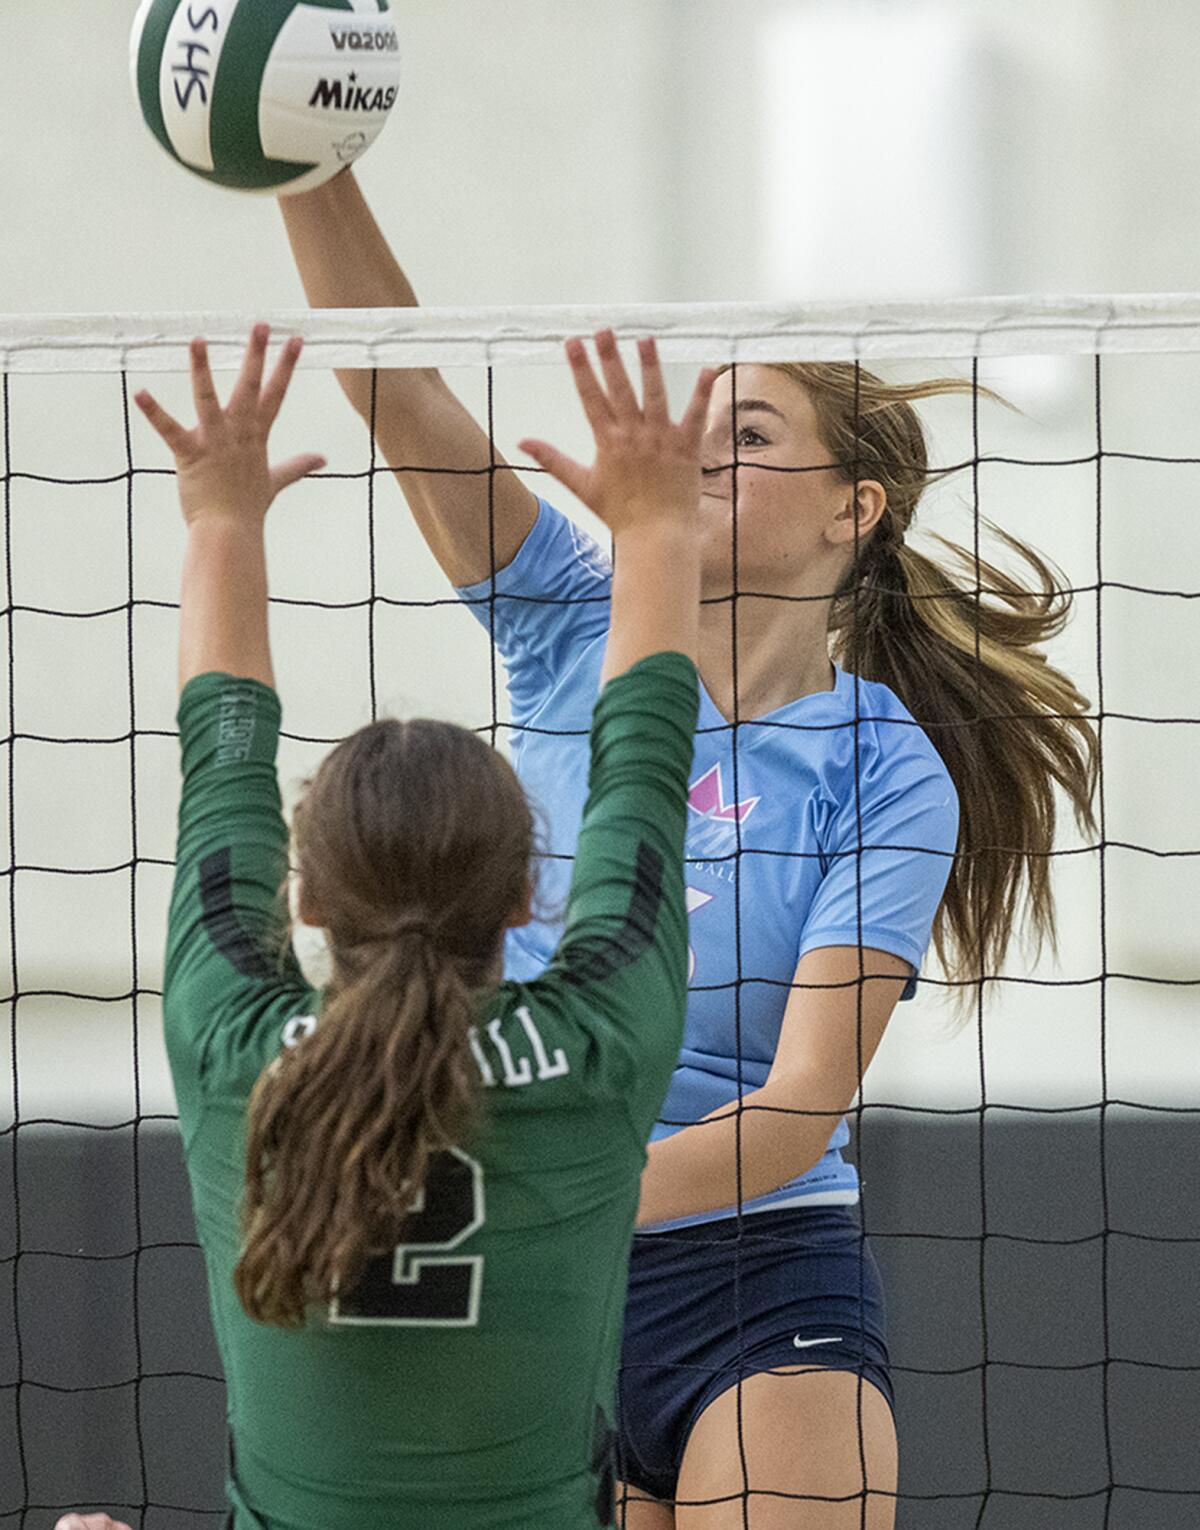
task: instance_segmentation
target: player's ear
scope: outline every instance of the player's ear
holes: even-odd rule
[[[852,544],[855,540],[865,538],[876,526],[887,508],[887,494],[882,484],[873,480],[863,480],[854,485],[848,485],[844,501],[839,507],[826,529],[826,539],[836,544]]]

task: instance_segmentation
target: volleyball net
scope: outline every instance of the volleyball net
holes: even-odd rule
[[[1176,1529],[1200,1514],[1194,1421],[1200,1414],[1200,1328],[1194,1294],[1200,1234],[1200,941],[1200,801],[1194,787],[1200,688],[1200,554],[1191,509],[1200,499],[1200,298],[1145,297],[793,308],[760,305],[0,318],[0,466],[5,558],[3,708],[8,1061],[0,1104],[0,1528],[48,1524],[67,1507],[105,1507],[147,1530],[219,1524],[224,1458],[223,1396],[180,1159],[160,1024],[162,957],[178,795],[174,642],[183,535],[169,459],[130,402],[143,385],[188,419],[187,340],[204,333],[219,383],[239,364],[252,317],[308,342],[272,451],[322,450],[329,468],[288,492],[268,520],[273,645],[285,720],[279,767],[287,801],[331,744],[379,714],[450,716],[506,748],[514,730],[500,661],[421,545],[393,476],[330,376],[331,368],[439,367],[514,466],[516,439],[534,433],[586,457],[587,435],[562,358],[562,340],[611,324],[622,339],[656,334],[677,406],[696,364],[839,360],[905,379],[956,373],[973,387],[921,405],[936,471],[914,529],[998,557],[989,523],[1036,547],[1065,572],[1075,608],[1049,655],[1089,699],[1102,754],[1097,837],[1081,837],[1064,808],[1051,873],[1061,924],[1058,952],[1018,950],[981,991],[967,1026],[951,1025],[944,974],[927,964],[916,1000],[899,1008],[851,1116],[866,1228],[886,1276],[901,1453],[898,1525],[923,1530],[979,1525]],[[531,470],[529,484],[595,529],[584,512]]]

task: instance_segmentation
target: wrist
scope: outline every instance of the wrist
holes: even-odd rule
[[[189,539],[217,540],[230,542],[261,543],[264,536],[265,516],[254,516],[224,508],[206,507],[194,511],[185,518]]]
[[[347,164],[334,175],[316,187],[300,192],[293,192],[277,195],[276,199],[282,210],[315,209],[329,206],[337,197],[347,180],[354,181],[352,164]]]
[[[624,548],[650,551],[660,549],[671,556],[698,559],[699,549],[697,530],[693,518],[684,519],[665,513],[654,518],[641,520],[618,529],[613,534],[614,549]]]

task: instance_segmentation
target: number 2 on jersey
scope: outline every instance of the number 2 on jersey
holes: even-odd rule
[[[371,1261],[353,1289],[330,1304],[329,1321],[334,1324],[471,1327],[477,1325],[483,1276],[483,1255],[460,1256],[452,1252],[485,1223],[485,1204],[482,1165],[457,1147],[431,1157],[425,1187],[415,1200],[405,1228],[405,1239],[391,1254]]]

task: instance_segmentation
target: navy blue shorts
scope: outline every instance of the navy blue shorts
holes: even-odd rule
[[[803,1364],[852,1371],[876,1386],[893,1406],[881,1283],[875,1260],[863,1239],[857,1210],[840,1206],[753,1213],[740,1219],[726,1218],[669,1232],[636,1236],[631,1259],[618,1404],[618,1468],[621,1479],[660,1500],[674,1500],[679,1471],[690,1430],[707,1405],[742,1378],[760,1372]]]

